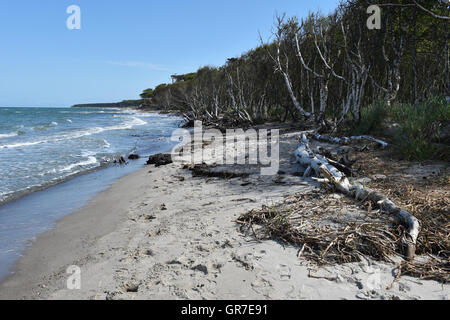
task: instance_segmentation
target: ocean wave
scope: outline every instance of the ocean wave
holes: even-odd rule
[[[48,142],[48,140],[41,140],[43,141],[27,142],[19,143],[6,145],[2,145],[1,144],[0,149],[11,148],[15,148],[29,146],[40,144]]]
[[[71,113],[84,114],[115,114],[119,112],[112,110],[104,111],[100,110],[102,111],[87,111],[73,112]]]
[[[124,122],[124,123],[113,126],[101,127],[95,127],[84,130],[67,135],[62,139],[60,139],[56,140],[56,141],[68,139],[73,139],[80,138],[85,136],[89,136],[95,134],[101,133],[107,131],[122,130],[131,129],[136,126],[139,126],[148,124],[147,122],[135,117],[133,117],[133,119],[129,121]]]
[[[44,131],[50,129],[50,128],[58,126],[58,123],[54,121],[46,123],[44,123],[37,125],[31,128],[35,131]]]
[[[41,177],[49,174],[54,174],[58,171],[54,168],[48,171],[42,172],[37,174],[37,176]],[[30,177],[29,175],[28,177]]]
[[[16,133],[12,133],[0,134],[0,138],[7,138],[16,136],[20,133],[17,132]]]
[[[131,124],[132,127],[137,126],[145,125],[149,123],[145,121],[136,117],[133,117],[133,120]]]
[[[59,172],[63,172],[72,171],[73,168],[80,167],[84,167],[95,164],[97,163],[97,159],[93,156],[89,156],[87,160],[72,164],[58,170],[56,171]]]
[[[91,153],[88,155],[82,155],[83,157],[87,157],[87,160],[84,160],[76,163],[70,164],[64,167],[56,168],[37,174],[37,176],[43,177],[42,176],[57,174],[57,173],[70,172],[71,174],[76,173],[77,173],[81,170],[77,171],[71,172],[73,168],[81,167],[79,168],[90,166],[97,163],[98,162],[96,158]],[[65,177],[57,177],[57,179],[63,178]]]
[[[84,171],[93,170],[102,166],[103,162],[98,160],[93,156],[89,156],[87,159],[73,164],[68,165],[65,167],[54,168],[45,172],[35,173],[22,178],[35,178],[33,183],[25,187],[25,186],[15,190],[0,190],[0,202],[7,201],[11,200],[18,196],[27,194],[30,191],[34,191],[39,190],[48,186],[64,181],[69,178],[78,175]],[[38,177],[49,176],[46,180],[42,180],[36,181],[37,176]]]
[[[110,144],[106,139],[102,139],[102,140],[104,144],[104,148],[110,148],[111,145]]]
[[[78,114],[102,114],[106,112],[103,111],[81,111],[83,112],[78,112]]]
[[[40,144],[51,142],[58,142],[71,139],[76,139],[100,133],[107,131],[132,129],[136,126],[142,126],[148,123],[136,117],[132,117],[132,119],[121,124],[115,126],[103,127],[95,127],[71,133],[67,133],[54,136],[51,136],[45,140],[25,142],[13,144],[4,145],[0,145],[0,149],[8,148],[12,148],[25,147]]]

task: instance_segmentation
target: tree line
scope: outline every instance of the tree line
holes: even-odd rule
[[[201,120],[207,123],[220,123],[230,125],[261,123],[267,121],[311,121],[324,130],[335,129],[345,122],[356,123],[361,121],[363,110],[375,101],[382,100],[389,108],[395,100],[416,105],[429,97],[437,95],[450,96],[449,10],[447,1],[427,0],[423,1],[407,0],[396,1],[390,0],[349,0],[341,2],[334,12],[327,15],[314,11],[304,18],[277,15],[274,21],[271,39],[261,39],[260,45],[236,58],[229,58],[223,66],[205,66],[193,73],[172,76],[172,83],[145,90],[141,95],[144,108],[178,111],[183,113],[188,120]],[[368,29],[367,22],[369,16],[367,8],[374,3],[380,7],[381,29]]]

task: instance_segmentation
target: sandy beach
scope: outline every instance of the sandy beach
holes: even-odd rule
[[[257,241],[249,235],[241,232],[235,220],[243,213],[282,201],[288,195],[308,192],[318,187],[318,182],[293,175],[298,168],[292,162],[292,151],[296,148],[299,132],[287,132],[280,135],[280,169],[284,174],[264,177],[257,174],[229,179],[193,177],[191,172],[174,163],[156,168],[152,164],[122,178],[92,199],[79,211],[61,219],[53,230],[39,236],[16,265],[15,272],[0,285],[0,299],[239,299],[450,299],[449,286],[432,280],[420,280],[406,275],[395,281],[395,265],[364,259],[360,262],[318,268],[298,256],[298,248],[283,245],[271,240]],[[66,271],[71,264],[81,268],[81,290],[69,290],[66,283],[69,276]],[[370,285],[375,275],[379,281],[377,286]]]

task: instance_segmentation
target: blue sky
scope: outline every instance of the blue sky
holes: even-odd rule
[[[3,0],[0,4],[0,106],[68,106],[79,103],[120,101],[124,99],[137,99],[142,90],[170,80],[170,75],[192,72],[205,65],[221,65],[230,57],[235,57],[258,45],[258,31],[265,37],[269,36],[275,12],[303,17],[310,11],[320,10],[326,14],[337,6],[338,0],[305,1],[297,0],[163,0],[131,0],[127,1],[109,0],[52,0],[27,1],[19,0]],[[73,3],[81,8],[81,30],[67,30],[66,25],[66,8]]]

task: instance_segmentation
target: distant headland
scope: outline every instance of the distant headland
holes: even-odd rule
[[[74,108],[123,108],[138,107],[142,105],[143,104],[143,100],[124,100],[124,101],[113,103],[97,103],[81,104],[77,104],[70,107]]]

